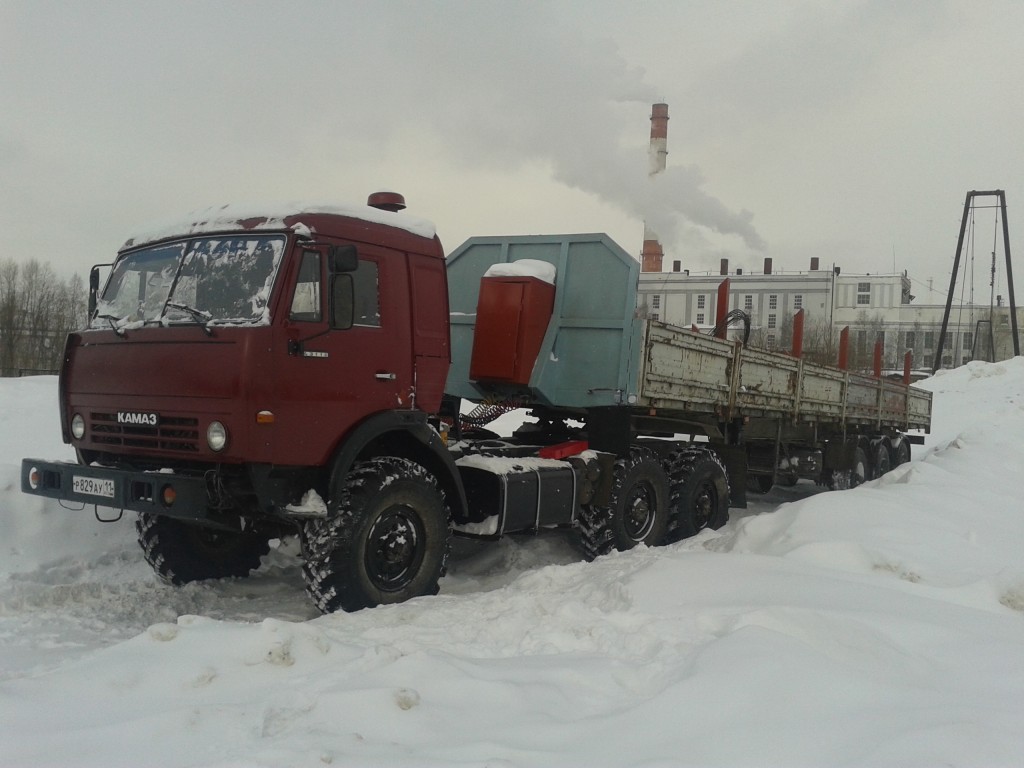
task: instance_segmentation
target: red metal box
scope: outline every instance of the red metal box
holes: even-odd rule
[[[477,381],[492,381],[526,386],[528,384],[552,313],[555,291],[554,285],[534,277],[492,277],[482,277],[478,303],[470,370],[470,378]]]

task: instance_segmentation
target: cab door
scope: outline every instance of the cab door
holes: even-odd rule
[[[326,464],[340,438],[363,419],[382,411],[409,408],[413,388],[408,287],[404,254],[369,245],[358,244],[358,269],[337,275],[330,274],[325,249],[301,250],[293,272],[291,297],[275,348],[277,360],[273,452],[276,464],[315,466]],[[351,300],[351,308],[343,307],[339,315],[349,320],[332,322],[332,304]],[[332,282],[336,285],[338,296],[331,300]]]

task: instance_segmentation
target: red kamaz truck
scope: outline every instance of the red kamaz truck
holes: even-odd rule
[[[861,376],[643,319],[635,312],[638,262],[603,234],[472,239],[446,258],[432,225],[405,214],[400,194],[376,193],[365,207],[295,205],[245,211],[226,205],[132,237],[121,249],[101,290],[98,269],[91,274],[90,327],[68,336],[59,383],[63,439],[76,449],[77,463],[24,459],[21,484],[24,492],[138,514],[137,535],[146,559],[169,584],[247,575],[258,566],[272,538],[299,535],[308,594],[322,611],[354,610],[438,592],[453,534],[488,538],[555,527],[573,527],[588,559],[641,544],[655,546],[725,524],[729,506],[745,506],[746,491],[805,478],[839,489],[876,476],[909,458],[909,430],[929,429],[931,393],[880,378]],[[487,430],[488,420],[510,408],[528,408],[532,417],[507,439]]]

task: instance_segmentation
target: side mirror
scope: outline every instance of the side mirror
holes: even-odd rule
[[[333,245],[329,247],[328,254],[328,270],[331,275],[352,272],[356,270],[358,266],[358,255],[356,245]]]
[[[94,314],[96,310],[100,278],[100,268],[108,265],[104,264],[102,265],[95,265],[91,268],[89,278],[88,316],[91,318]]]
[[[331,327],[335,329],[348,329],[352,327],[354,322],[354,283],[351,273],[334,274],[331,279],[330,311],[331,315]]]

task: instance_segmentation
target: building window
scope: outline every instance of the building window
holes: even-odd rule
[[[949,355],[944,355],[942,358],[942,365],[945,367],[952,367],[952,357]]]
[[[932,349],[934,342],[934,332],[924,332],[924,347],[927,349]]]
[[[766,345],[768,349],[774,349],[776,344],[776,339],[775,334],[767,334],[766,341]]]
[[[802,295],[796,294],[793,299],[793,308],[796,310],[802,309]]]
[[[931,368],[933,359],[931,354],[925,354],[923,358],[923,364],[924,368]]]
[[[870,305],[871,301],[871,284],[868,282],[859,282],[857,288],[857,305]]]
[[[769,329],[775,329],[777,324],[777,314],[769,314],[767,320]]]
[[[706,309],[706,295],[698,295],[697,300],[697,309]]]
[[[653,295],[651,301],[651,305],[652,309],[660,309],[661,303],[661,295]]]
[[[870,282],[858,282],[858,293],[870,293]]]
[[[660,319],[658,313],[653,313],[650,315],[651,319],[656,321]]]
[[[971,350],[973,341],[972,337],[972,333],[965,333],[963,336],[963,350]]]
[[[778,300],[778,296],[774,294],[769,295],[769,309],[777,309]]]
[[[703,313],[698,313],[696,316],[696,323],[699,324],[704,324],[705,322],[705,314]]]
[[[909,349],[913,349],[915,345],[915,332],[911,331],[906,333],[905,340],[905,347]]]
[[[749,314],[752,310],[753,304],[753,299],[752,295],[744,295],[744,310]]]

